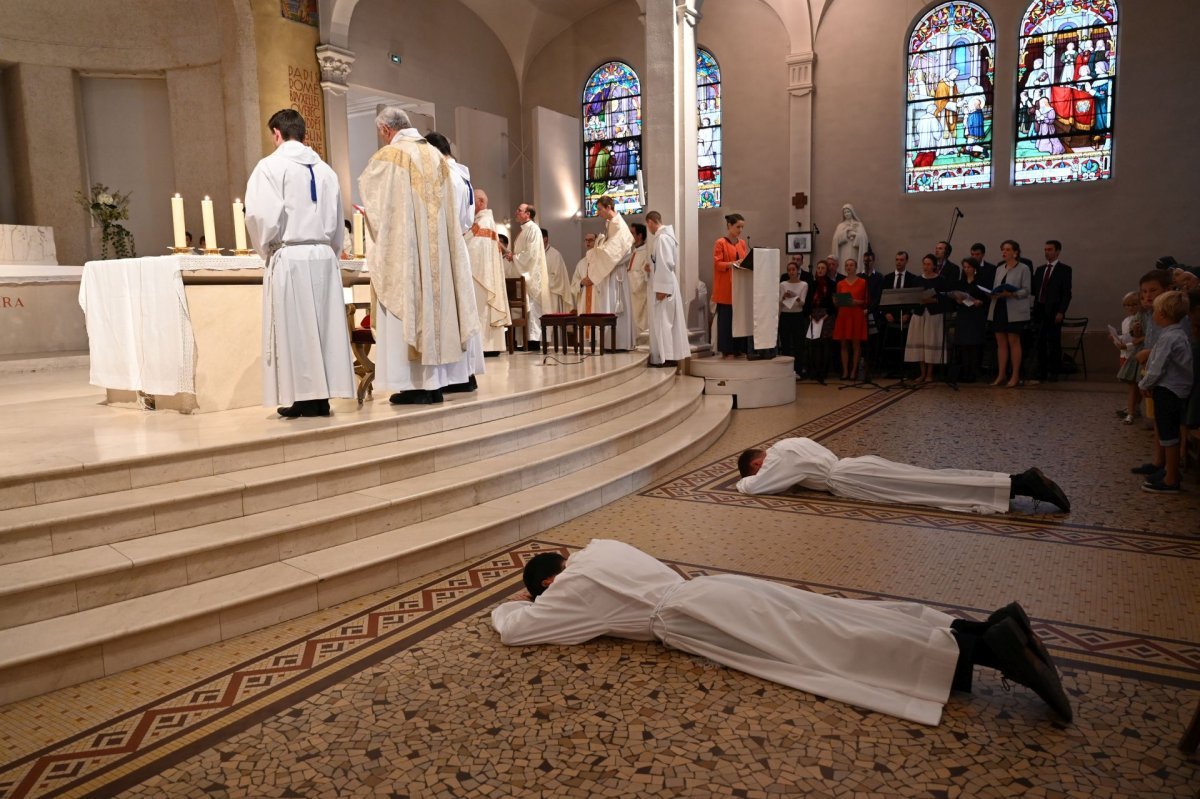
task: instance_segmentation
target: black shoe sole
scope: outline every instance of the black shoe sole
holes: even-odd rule
[[[1055,667],[1042,661],[1031,640],[1021,629],[1020,625],[1012,617],[994,624],[984,636],[984,641],[1002,664],[1001,672],[1006,678],[1031,689],[1065,722],[1070,723],[1073,718],[1073,712]]]
[[[991,614],[988,619],[989,622],[996,623],[1006,618],[1013,619],[1028,637],[1035,651],[1043,662],[1052,667],[1054,666],[1053,659],[1041,640],[1034,630],[1030,620],[1024,609],[1018,602],[1014,601]]]

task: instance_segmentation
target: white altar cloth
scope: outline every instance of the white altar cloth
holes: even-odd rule
[[[90,383],[99,387],[162,395],[195,394],[195,342],[182,277],[183,271],[221,271],[265,268],[264,262],[256,256],[214,256],[186,254],[86,262],[78,299],[85,314],[90,353]],[[362,271],[364,261],[341,261],[342,269]]]
[[[751,348],[761,350],[776,348],[778,342],[780,253],[778,249],[754,248],[753,270],[734,268],[732,284],[733,298],[732,334],[736,337],[752,337]]]

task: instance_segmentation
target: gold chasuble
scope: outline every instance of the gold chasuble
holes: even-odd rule
[[[423,141],[412,131],[403,131],[373,155],[358,181],[372,243],[368,258],[372,287],[380,303],[402,322],[403,338],[410,348],[410,359],[426,366],[453,364],[463,359],[469,337],[479,330],[470,260],[459,222],[449,163],[434,147]]]

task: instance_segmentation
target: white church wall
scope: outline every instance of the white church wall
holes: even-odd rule
[[[787,35],[777,15],[764,1],[730,3],[706,2],[697,32],[698,43],[714,53],[723,71],[723,206],[699,212],[699,278],[712,288],[712,243],[725,232],[724,214],[737,211],[748,218],[747,230],[756,246],[781,247],[786,231],[794,228],[788,215],[787,123]],[[603,10],[585,18],[563,31],[532,59],[523,88],[523,101],[528,111],[540,106],[580,119],[582,86],[593,69],[609,60],[625,61],[644,78],[645,60],[645,30],[638,18],[640,11],[634,0],[618,0]],[[576,240],[586,231],[600,231],[598,220],[585,219]],[[645,169],[654,169],[655,153],[646,150]],[[573,159],[578,164],[581,160],[581,144],[577,137]],[[576,196],[582,191],[577,181]]]
[[[534,167],[534,188],[533,201],[538,213],[536,222],[550,233],[550,244],[562,253],[564,259],[572,270],[582,256],[581,220],[577,215],[581,206],[580,186],[582,167],[579,154],[581,130],[579,117],[561,114],[539,106],[533,110],[532,125],[532,139],[533,151],[538,154]]]
[[[130,194],[128,228],[141,255],[163,254],[170,245],[171,215],[167,199],[176,191],[167,85],[164,79],[133,79],[84,77],[80,80],[89,184],[101,183]],[[99,258],[99,251],[89,254]]]
[[[496,35],[475,15],[456,0],[443,0],[433,3],[410,0],[361,0],[356,6],[349,27],[349,48],[357,56],[349,81],[357,87],[434,102],[438,129],[457,147],[456,108],[476,109],[507,118],[509,134],[520,142],[521,121],[519,93],[512,63]],[[494,206],[515,208],[522,187],[519,172],[510,179],[508,197],[495,192],[485,185]],[[402,63],[396,65],[389,58],[389,53],[399,54]]]
[[[488,194],[489,206],[500,220],[512,213],[506,202],[510,197],[508,118],[503,116],[471,108],[458,107],[454,113],[456,136],[453,149],[457,159],[469,168],[473,185],[482,189]]]
[[[880,267],[890,269],[896,249],[907,249],[915,261],[946,235],[954,206],[965,212],[954,236],[955,257],[964,256],[974,240],[987,244],[989,261],[997,259],[1002,239],[1017,239],[1025,255],[1040,263],[1044,240],[1055,237],[1064,243],[1063,261],[1074,266],[1074,299],[1069,313],[1090,316],[1092,330],[1120,318],[1119,299],[1159,255],[1170,254],[1185,262],[1200,263],[1200,227],[1195,224],[1200,205],[1195,188],[1200,179],[1200,162],[1195,153],[1195,131],[1200,128],[1200,105],[1182,101],[1196,75],[1180,72],[1179,54],[1193,50],[1191,27],[1179,23],[1195,16],[1195,1],[1121,2],[1113,179],[1093,183],[1014,187],[1010,181],[1014,119],[1012,111],[1019,21],[1027,3],[981,2],[992,15],[997,29],[994,183],[993,189],[904,195],[902,169],[906,37],[913,22],[931,4],[914,0],[835,0],[822,20],[816,43],[814,130],[814,219],[823,231],[817,244],[825,254],[843,202],[853,202],[866,226]]]
[[[242,98],[225,84],[228,70],[221,65],[226,51],[220,35],[227,6],[236,0],[199,0],[185,4],[169,0],[126,0],[117,8],[84,0],[4,0],[4,25],[0,27],[0,52],[13,66],[5,71],[5,90],[18,222],[54,226],[60,263],[81,263],[87,256],[89,235],[86,217],[74,202],[74,192],[86,186],[79,74],[116,76],[149,75],[177,82],[182,91],[169,88],[173,151],[170,164],[189,199],[187,224],[194,230],[200,227],[199,199],[206,193],[226,208],[232,199],[231,182],[244,184],[245,174],[231,175],[225,109],[240,104]],[[232,241],[232,220],[217,216],[218,237]],[[126,191],[129,187],[114,179],[110,188]],[[63,141],[66,131],[74,131],[75,141]]]

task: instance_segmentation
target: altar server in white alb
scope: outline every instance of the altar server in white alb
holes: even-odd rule
[[[541,227],[549,282],[549,289],[551,297],[551,306],[547,312],[554,313],[562,313],[570,310],[572,306],[571,277],[564,259],[560,251],[556,248],[550,245],[550,232],[546,229]]]
[[[640,223],[629,224],[634,240],[633,248],[627,263],[625,278],[629,284],[634,342],[639,341],[643,335],[648,334],[648,305],[647,300],[652,246],[648,241],[648,226]]]
[[[451,181],[454,188],[459,225],[464,236],[470,229],[474,220],[474,188],[471,183],[469,169],[453,157],[450,143],[444,135],[436,132],[426,134],[425,139],[443,154],[451,170]],[[448,384],[443,388],[443,392],[471,392],[477,390],[476,376],[484,373],[484,351],[482,341],[482,329],[471,336],[467,348],[468,377],[466,381]],[[483,318],[479,317],[481,328],[483,324]]]
[[[449,162],[412,127],[405,111],[389,105],[376,116],[376,126],[383,146],[373,155],[358,181],[373,245],[369,248],[368,265],[379,308],[372,318],[379,344],[375,384],[394,393],[389,399],[394,404],[426,404],[442,402],[445,386],[467,384],[475,366],[468,350],[478,325],[470,263],[459,215],[459,206]]]
[[[566,559],[559,553],[539,553],[526,563],[523,578],[532,601],[505,602],[492,611],[492,623],[505,645],[578,644],[603,636],[643,641],[658,640],[668,646],[762,678],[830,699],[928,725],[937,725],[951,689],[970,692],[975,664],[998,669],[1010,680],[1034,689],[1064,721],[1071,721],[1072,711],[1053,663],[1021,606],[1015,602],[992,613],[985,622],[966,621],[913,602],[865,600],[831,597],[756,578],[733,574],[703,576],[687,580],[658,560],[626,544],[610,540],[596,540]]]
[[[517,274],[525,279],[526,297],[528,314],[526,330],[528,339],[527,351],[540,351],[541,331],[541,314],[553,312],[552,298],[544,244],[539,226],[535,223],[536,209],[527,203],[521,203],[516,210],[516,218],[520,228],[511,253],[506,256],[513,266]]]
[[[954,469],[928,469],[897,463],[875,456],[839,458],[826,448],[808,438],[786,438],[765,449],[748,449],[740,455],[738,465],[741,476],[736,488],[742,493],[755,495],[780,493],[795,485],[812,490],[829,492],[836,496],[873,502],[932,506],[946,510],[984,514],[1008,512],[1010,498],[1018,495],[1049,503],[1066,512],[1070,512],[1070,502],[1060,487],[1036,467],[1015,475],[987,471]]]
[[[585,254],[587,265],[581,283],[582,301],[579,313],[610,313],[616,315],[615,350],[628,350],[634,347],[631,295],[626,270],[634,240],[627,224],[615,210],[615,201],[605,194],[598,201],[598,215],[606,221],[605,233],[598,238],[596,246]]]
[[[672,226],[662,224],[661,213],[652,210],[646,216],[646,225],[653,237],[650,264],[651,270],[646,300],[649,328],[650,366],[674,366],[691,354],[685,311],[676,270],[678,265],[678,244]]]
[[[475,214],[473,224],[465,236],[471,263],[479,322],[481,329],[484,356],[495,356],[506,347],[505,336],[506,330],[511,324],[510,307],[507,299],[503,258],[498,247],[493,213],[488,207],[487,193],[477,188],[474,193],[475,203]]]
[[[293,108],[276,112],[267,123],[278,149],[257,164],[247,184],[245,208],[247,231],[254,248],[267,265],[263,280],[263,405],[285,404],[277,410],[283,418],[330,415],[330,397],[355,397],[354,377],[338,257],[345,236],[337,175],[304,143],[305,121]]]

